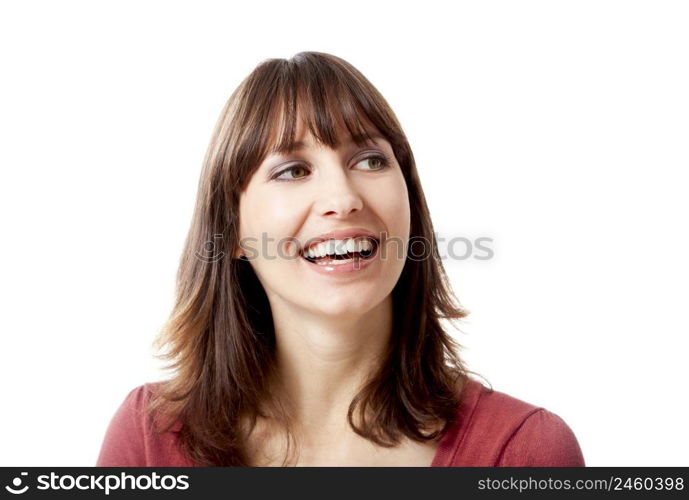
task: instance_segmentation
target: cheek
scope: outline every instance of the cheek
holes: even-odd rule
[[[407,237],[409,232],[410,216],[410,211],[408,195],[405,181],[401,174],[400,175],[390,179],[386,186],[379,186],[374,195],[370,198],[374,204],[375,210],[384,221],[385,224],[392,233],[401,237]]]
[[[382,252],[386,257],[387,265],[397,269],[400,273],[406,259],[410,229],[410,208],[408,194],[404,179],[400,173],[399,177],[390,178],[384,185],[378,185],[376,191],[369,199],[373,210],[380,219],[386,230],[388,239]]]
[[[304,201],[290,194],[273,191],[269,193],[258,191],[248,191],[240,202],[240,238],[244,239],[245,246],[252,249],[252,254],[261,257],[255,264],[260,266],[276,264],[280,261],[274,257],[284,256],[291,258],[296,251],[296,247],[292,242],[292,238],[298,228],[302,212],[299,204]]]
[[[294,225],[298,211],[297,200],[292,197],[279,193],[252,193],[248,195],[240,206],[240,217],[242,221],[241,227],[244,234],[256,236],[264,232],[269,236],[275,237],[287,232]]]

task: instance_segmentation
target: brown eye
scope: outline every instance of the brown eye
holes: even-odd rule
[[[387,167],[389,164],[386,158],[382,156],[377,155],[373,155],[365,158],[359,161],[358,163],[362,163],[367,162],[369,167],[368,170],[381,170]]]
[[[372,157],[370,158],[368,158],[369,164],[371,166],[375,169],[380,167],[381,165],[382,167],[382,161],[380,158]]]
[[[282,180],[292,180],[301,178],[300,173],[304,174],[307,173],[307,169],[300,165],[293,165],[283,170],[276,175],[273,179]],[[284,174],[291,172],[292,174],[285,177]]]

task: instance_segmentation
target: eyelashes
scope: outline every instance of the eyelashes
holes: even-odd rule
[[[380,165],[376,168],[364,169],[373,172],[385,170],[391,166],[391,160],[384,153],[374,153],[373,154],[369,154],[357,160],[355,164],[356,165],[368,160],[374,160]],[[307,166],[301,163],[297,163],[282,169],[271,177],[271,180],[275,180],[281,182],[290,182],[302,179],[307,176],[292,177],[290,178],[283,178],[283,174],[292,172],[307,171],[309,170]]]

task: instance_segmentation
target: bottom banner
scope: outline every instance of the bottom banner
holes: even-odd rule
[[[592,498],[609,492],[621,496],[653,493],[653,498],[687,496],[686,485],[689,469],[685,467],[597,467],[575,468],[390,468],[315,467],[295,468],[105,468],[85,467],[31,468],[0,467],[0,497],[15,498],[184,498],[205,499],[264,498],[283,496],[306,498],[431,498],[437,494],[447,498],[516,497],[532,498],[538,496],[581,498]]]

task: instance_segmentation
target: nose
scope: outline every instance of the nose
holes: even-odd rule
[[[324,173],[322,177],[322,186],[319,186],[319,196],[314,206],[317,213],[328,217],[340,219],[346,218],[353,212],[360,211],[363,207],[363,200],[355,185],[348,176],[346,172],[346,168],[338,164],[334,163],[322,169]]]

